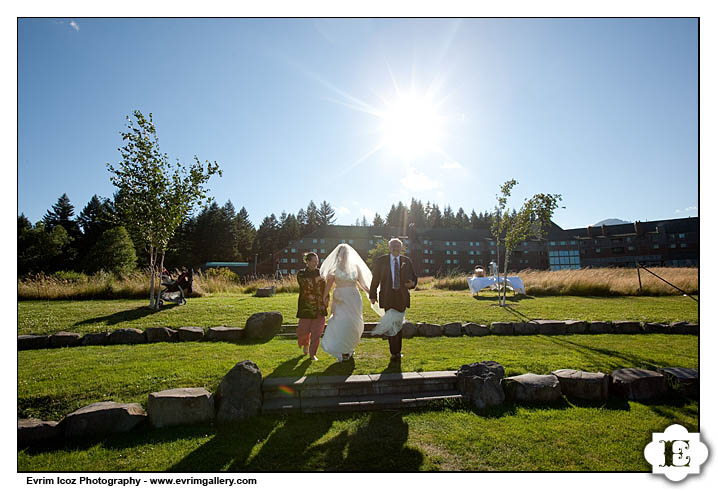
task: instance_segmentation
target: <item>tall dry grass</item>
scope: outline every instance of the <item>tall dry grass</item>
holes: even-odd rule
[[[641,271],[642,291],[639,291],[636,269],[603,268],[599,269],[565,270],[560,271],[524,270],[518,273],[523,281],[528,295],[567,295],[590,296],[646,295],[680,295],[681,293],[643,270]],[[149,282],[147,273],[138,271],[128,275],[118,276],[102,272],[92,275],[85,275],[81,273],[62,272],[51,275],[40,274],[18,279],[18,300],[47,299],[56,300],[114,299],[123,298],[149,298]],[[278,293],[298,293],[298,284],[294,275],[285,276],[280,280],[261,278],[242,280],[230,270],[217,270],[199,271],[194,276],[192,297],[216,293],[253,294],[258,288],[275,286]],[[698,293],[698,268],[649,268],[655,273],[690,294]],[[416,290],[438,289],[443,290],[468,291],[467,275],[457,274],[443,277],[420,277]]]
[[[584,296],[657,295],[682,295],[679,291],[644,270],[641,270],[641,287],[639,291],[638,275],[635,269],[619,268],[598,268],[592,269],[552,271],[527,269],[515,274],[521,277],[528,295],[573,295]],[[657,268],[648,268],[662,278],[690,294],[698,294],[698,268]],[[420,278],[417,289],[468,290],[467,275],[454,275],[438,278],[428,277]]]
[[[38,274],[18,279],[18,300],[78,300],[101,299],[140,299],[149,298],[149,272],[136,271],[130,274],[118,276],[110,273],[100,272],[92,275],[70,272],[60,272],[53,274]],[[258,288],[271,286],[275,286],[279,293],[285,292],[298,293],[298,284],[295,276],[291,275],[279,280],[260,278],[244,280],[227,269],[223,268],[196,272],[193,278],[193,292],[189,297],[196,297],[216,293],[255,293]],[[175,279],[179,272],[174,273]]]

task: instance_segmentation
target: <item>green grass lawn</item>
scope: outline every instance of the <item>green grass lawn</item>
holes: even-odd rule
[[[210,327],[222,325],[242,327],[253,312],[277,310],[282,313],[285,323],[296,323],[297,294],[286,293],[267,298],[259,298],[244,294],[223,294],[189,299],[186,305],[166,307],[157,313],[146,309],[144,300],[28,301],[18,302],[18,334],[49,334],[63,330],[83,333],[126,328],[201,326]],[[629,320],[664,322],[683,320],[698,321],[698,304],[689,298],[681,296],[647,297],[640,296],[600,297],[551,296],[545,297],[508,297],[508,309],[499,307],[494,296],[486,292],[474,299],[468,292],[429,290],[412,293],[412,305],[407,314],[407,320],[417,322],[445,323],[456,321],[484,323],[532,319]],[[370,308],[368,300],[364,297],[364,319],[369,322],[379,320]]]
[[[472,470],[581,470],[650,471],[642,451],[652,434],[678,422],[692,432],[698,430],[698,402],[674,398],[644,404],[610,399],[605,405],[595,406],[566,400],[550,406],[518,406],[508,403],[486,412],[476,411],[459,402],[444,402],[423,410],[368,413],[260,416],[230,427],[196,426],[155,430],[146,428],[126,434],[60,443],[17,452],[19,471],[289,471],[312,470],[361,471]],[[18,416],[58,420],[77,408],[100,400],[146,403],[148,393],[176,387],[204,387],[214,392],[223,376],[236,362],[247,359],[256,362],[265,376],[360,374],[399,371],[452,370],[474,361],[495,360],[505,367],[507,376],[528,372],[546,373],[563,367],[610,373],[614,368],[672,366],[698,368],[698,336],[646,334],[630,335],[501,336],[404,339],[402,366],[389,364],[388,342],[380,339],[362,339],[354,359],[340,364],[320,349],[318,363],[302,357],[294,339],[274,339],[268,342],[216,343],[201,342],[82,347],[18,352]],[[49,333],[61,330],[88,332],[125,327],[242,325],[252,312],[280,309],[287,323],[295,322],[296,295],[284,294],[264,299],[243,295],[221,295],[190,299],[187,305],[152,313],[142,308],[144,301],[18,302],[18,333]],[[482,322],[518,319],[522,315],[534,318],[604,320],[627,319],[654,321],[697,320],[697,304],[685,297],[622,297],[612,298],[548,297],[526,298],[510,303],[512,310],[501,309],[489,295],[476,300],[464,292],[415,292],[408,320],[440,323],[456,320]],[[377,320],[365,303],[365,320]]]

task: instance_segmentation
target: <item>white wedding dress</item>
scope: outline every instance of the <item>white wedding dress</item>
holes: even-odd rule
[[[335,274],[335,287],[330,316],[327,322],[327,326],[321,341],[321,346],[323,350],[341,361],[343,354],[352,354],[360,341],[364,326],[361,295],[357,285],[358,275],[356,271],[346,272],[337,270]]]

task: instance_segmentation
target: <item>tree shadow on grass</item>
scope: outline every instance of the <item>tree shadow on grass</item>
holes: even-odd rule
[[[506,301],[509,302],[518,303],[522,300],[527,299],[532,299],[536,297],[534,297],[522,294],[514,294],[506,297]],[[476,295],[472,295],[473,299],[479,301],[494,301],[498,302],[498,295],[494,296]]]
[[[545,336],[546,340],[570,349],[576,350],[594,360],[604,362],[598,364],[604,364],[606,360],[602,360],[596,355],[601,355],[605,357],[616,358],[628,364],[629,367],[652,369],[654,370],[660,366],[653,360],[639,356],[620,352],[615,350],[593,347],[563,338],[559,338],[552,336]],[[617,369],[621,365],[616,365]]]
[[[134,321],[158,313],[158,312],[170,310],[178,306],[174,304],[168,304],[160,308],[160,310],[155,310],[145,306],[118,312],[111,314],[83,320],[75,323],[74,326],[80,326],[94,324],[100,324],[115,325],[123,322]]]

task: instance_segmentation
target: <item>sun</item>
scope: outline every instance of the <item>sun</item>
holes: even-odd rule
[[[381,113],[383,140],[382,146],[396,154],[410,160],[429,152],[438,149],[444,134],[444,121],[439,113],[438,108],[428,96],[410,93],[399,95],[394,103],[390,104],[387,110]]]

